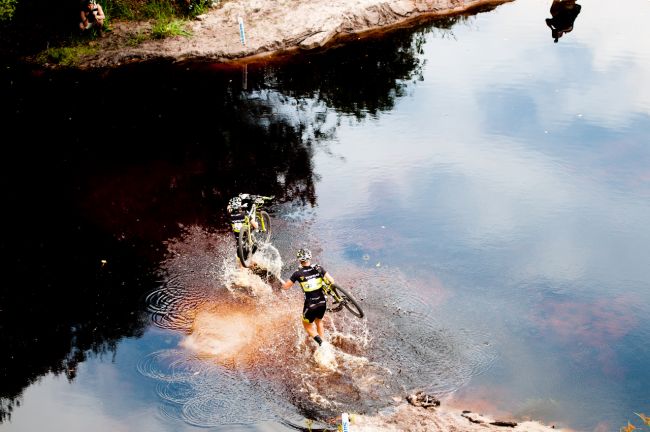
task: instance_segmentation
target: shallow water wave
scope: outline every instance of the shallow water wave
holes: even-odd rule
[[[439,395],[454,391],[491,364],[494,358],[490,345],[476,343],[482,338],[472,331],[454,335],[431,314],[430,297],[443,298],[444,288],[428,279],[407,278],[399,269],[386,267],[380,269],[347,263],[335,264],[337,282],[350,291],[366,311],[366,319],[358,319],[346,310],[327,313],[325,319],[326,341],[321,348],[305,333],[300,320],[303,297],[298,287],[285,291],[280,289],[281,253],[274,245],[263,245],[254,257],[255,268],[242,268],[237,265],[233,240],[230,236],[213,234],[191,227],[183,237],[169,242],[170,255],[160,270],[168,278],[158,291],[149,296],[156,323],[164,328],[181,331],[182,337],[177,348],[148,359],[141,372],[160,381],[159,396],[164,402],[166,415],[176,415],[189,424],[205,427],[226,424],[256,422],[274,417],[283,421],[298,414],[313,419],[332,419],[342,411],[371,412],[381,410],[417,387]],[[259,406],[259,412],[246,414],[241,406]],[[167,404],[179,404],[179,410],[170,409]]]
[[[385,402],[387,383],[390,378],[391,371],[381,365],[373,363],[366,357],[345,352],[335,345],[324,342],[322,346],[314,352],[314,360],[320,367],[332,372],[332,376],[322,375],[328,380],[329,388],[334,390],[331,395],[324,394],[321,389],[317,394],[310,395],[314,397],[324,397],[331,396],[333,402],[328,404],[334,406],[345,407],[344,401],[338,393],[351,391],[359,394],[364,401],[364,405],[374,398],[378,398],[379,404],[383,406]],[[306,373],[302,378],[315,379]],[[348,405],[352,401],[347,401]]]
[[[317,418],[330,418],[340,414],[341,410],[346,410],[362,412],[385,406],[387,402],[386,380],[391,374],[388,369],[366,357],[367,336],[364,331],[357,335],[350,333],[342,333],[335,330],[326,332],[326,340],[320,348],[304,335],[298,338],[294,346],[293,356],[302,363],[298,369],[292,369],[293,379],[299,383],[298,389],[307,397],[295,398],[293,402],[307,414]],[[329,330],[337,319],[326,316],[325,325]]]
[[[336,264],[344,271],[338,280],[345,286],[350,284],[366,313],[368,336],[366,354],[373,362],[380,364],[393,374],[392,378],[386,380],[387,389],[381,392],[387,396],[396,395],[402,396],[415,389],[424,389],[441,397],[464,386],[472,377],[488,370],[496,359],[496,353],[487,336],[481,329],[463,329],[451,331],[435,312],[436,308],[442,307],[450,296],[447,289],[434,276],[412,272],[406,273],[400,269],[386,265],[380,268],[372,267],[364,269],[364,263],[360,262],[356,269],[348,263]]]
[[[358,403],[386,371],[371,363],[363,355],[369,339],[367,324],[344,311],[326,316],[327,337],[333,343],[329,360],[322,358],[319,367],[315,342],[306,335],[300,320],[303,298],[298,288],[286,291],[279,289],[278,277],[282,264],[279,251],[272,245],[263,245],[253,258],[257,266],[252,269],[238,267],[230,237],[211,234],[195,228],[188,228],[183,237],[169,242],[169,258],[161,265],[161,274],[168,277],[159,289],[148,297],[149,305],[155,323],[164,328],[181,332],[181,340],[176,348],[148,357],[139,368],[143,374],[159,381],[158,393],[164,406],[161,410],[167,416],[178,416],[189,424],[205,427],[224,424],[258,422],[268,416],[284,419],[295,418],[298,412],[312,412],[311,418],[331,417],[338,413],[328,409],[345,405],[349,399],[339,402],[342,393],[356,394],[355,399]],[[250,406],[260,407],[258,412],[247,414],[241,411]],[[180,405],[178,410],[170,408],[169,404]],[[365,405],[359,402],[357,409],[363,409]]]
[[[463,386],[474,376],[488,369],[497,357],[491,346],[485,343],[476,331],[451,332],[425,314],[412,313],[393,317],[390,324],[377,331],[379,337],[372,345],[373,350],[396,375],[406,391],[415,388],[424,389],[439,396],[452,392]]]
[[[224,269],[235,263],[234,239],[226,237],[222,234],[212,233],[195,226],[185,227],[183,235],[179,238],[167,241],[167,259],[161,263],[159,272],[162,280],[161,287],[146,297],[148,309],[151,313],[154,324],[162,328],[187,332],[191,330],[196,314],[202,304],[219,295],[219,290],[223,289]]]
[[[170,377],[170,379],[159,383],[156,387],[157,394],[164,400],[174,404],[181,404],[185,401],[193,396],[195,392],[195,388],[193,384],[194,377],[200,372],[198,370],[191,375],[181,376],[181,375]]]
[[[160,408],[161,415],[197,426],[206,427],[234,423],[253,423],[262,419],[276,419],[278,411],[286,411],[288,408],[279,408],[272,396],[277,393],[267,381],[245,373],[237,367],[235,359],[230,359],[225,366],[210,361],[211,357],[198,356],[187,350],[169,349],[153,353],[143,359],[137,366],[139,372],[158,381],[156,392],[163,402]],[[253,405],[257,410],[250,410]]]
[[[151,313],[151,318],[156,326],[163,328],[182,331],[188,329],[193,321],[193,315],[192,311],[196,309],[196,302],[189,299],[184,299],[185,291],[181,288],[175,288],[166,282],[162,287],[148,295],[146,299],[148,311]]]
[[[203,427],[207,427],[219,424],[249,424],[261,421],[275,419],[277,410],[273,397],[274,393],[273,388],[263,381],[257,380],[249,380],[242,376],[231,376],[229,381],[222,379],[223,375],[214,371],[205,379],[200,380],[194,388],[195,392],[182,405],[183,420],[190,424]],[[220,376],[218,380],[210,379],[214,376]]]
[[[158,408],[157,414],[163,419],[167,422],[176,421],[182,418],[181,405],[174,403],[162,403]]]
[[[186,363],[182,360],[187,358],[185,350],[171,349],[166,349],[154,352],[146,356],[139,361],[136,367],[139,372],[143,375],[161,381],[175,381],[180,378],[188,377],[194,373],[189,367],[185,368],[180,366]]]

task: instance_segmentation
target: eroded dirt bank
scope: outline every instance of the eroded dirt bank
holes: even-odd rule
[[[418,20],[466,12],[481,7],[499,5],[513,0],[309,0],[230,0],[213,8],[190,24],[191,36],[146,41],[132,47],[135,36],[150,29],[150,22],[112,22],[112,31],[106,33],[105,37],[93,42],[101,47],[98,53],[89,57],[80,68],[111,67],[133,62],[158,59],[163,60],[181,61],[190,59],[223,62],[235,60],[249,59],[297,50],[307,50],[323,47],[342,37],[360,35],[406,25]],[[245,46],[241,41],[239,18],[242,19],[245,38]]]

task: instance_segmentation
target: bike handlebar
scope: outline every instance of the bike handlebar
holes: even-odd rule
[[[256,203],[261,204],[265,202],[265,201],[269,201],[273,199],[275,197],[273,196],[255,196],[254,200],[255,202]]]
[[[249,216],[253,215],[256,210],[267,201],[274,199],[274,196],[252,196],[253,200],[251,201],[253,201],[250,207],[247,212]]]

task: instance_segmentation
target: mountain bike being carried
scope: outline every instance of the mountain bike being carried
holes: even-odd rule
[[[287,289],[291,288],[295,282],[299,283],[305,295],[302,317],[303,326],[305,330],[320,346],[323,342],[324,332],[322,321],[326,311],[338,312],[344,307],[357,317],[361,318],[365,315],[357,302],[345,291],[335,284],[334,279],[324,268],[317,264],[311,265],[311,251],[303,248],[298,250],[296,256],[300,264],[299,269],[295,271],[287,281],[282,281],[282,288]],[[330,306],[328,308],[328,297],[331,297]]]
[[[263,207],[267,202],[273,199],[273,197],[247,194],[240,194],[229,201],[227,208],[230,218],[231,227],[236,240],[237,250],[237,256],[239,261],[243,267],[249,267],[252,263],[252,256],[257,249],[260,243],[268,243],[271,236],[271,228],[270,217]]]

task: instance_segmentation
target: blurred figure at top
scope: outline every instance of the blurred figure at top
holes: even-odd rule
[[[81,0],[80,20],[79,27],[82,32],[91,28],[95,28],[99,36],[103,36],[103,28],[105,16],[102,6],[95,0]]]
[[[573,29],[574,22],[581,9],[581,5],[577,4],[574,0],[553,0],[550,10],[552,17],[545,20],[548,27],[551,28],[553,38],[555,43],[566,33],[571,32]]]

